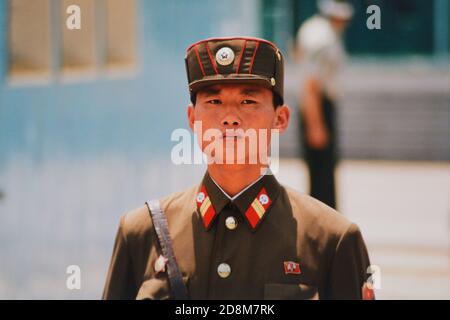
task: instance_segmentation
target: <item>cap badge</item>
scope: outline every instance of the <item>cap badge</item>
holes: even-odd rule
[[[230,65],[233,61],[235,57],[235,55],[232,49],[228,47],[224,47],[220,49],[219,49],[216,54],[216,59],[217,63],[223,66],[225,66]]]

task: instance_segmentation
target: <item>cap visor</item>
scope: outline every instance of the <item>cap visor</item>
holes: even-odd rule
[[[216,75],[204,77],[203,79],[195,81],[190,84],[190,88],[191,92],[197,92],[203,88],[214,85],[223,84],[251,84],[260,85],[266,88],[271,89],[274,87],[271,84],[269,79],[261,76],[255,75],[250,75],[235,74],[226,76],[220,75]]]

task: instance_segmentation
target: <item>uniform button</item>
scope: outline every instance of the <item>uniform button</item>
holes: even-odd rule
[[[237,222],[236,218],[232,217],[234,216],[230,216],[226,218],[225,223],[226,227],[230,230],[234,230],[237,226]]]
[[[227,278],[230,274],[231,273],[231,269],[229,265],[225,263],[221,263],[218,267],[217,271],[219,276],[222,278]]]

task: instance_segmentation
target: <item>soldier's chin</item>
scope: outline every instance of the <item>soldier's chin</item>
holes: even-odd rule
[[[227,158],[224,156],[207,157],[210,164],[230,165],[231,166],[253,165],[258,164],[258,159],[256,155],[255,156],[251,156],[247,154],[244,155],[239,157],[234,156],[234,157],[231,155]]]

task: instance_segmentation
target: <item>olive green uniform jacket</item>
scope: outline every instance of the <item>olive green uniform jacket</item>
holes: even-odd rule
[[[219,189],[207,172],[202,183],[161,199],[161,205],[167,217],[169,230],[172,239],[175,256],[187,287],[190,299],[360,299],[365,297],[364,290],[368,276],[367,269],[370,264],[368,254],[359,228],[337,212],[319,201],[279,184],[274,175],[266,175],[232,201]],[[103,295],[103,299],[170,299],[170,290],[166,272],[159,267],[157,261],[161,254],[159,243],[147,207],[143,206],[121,217]]]

